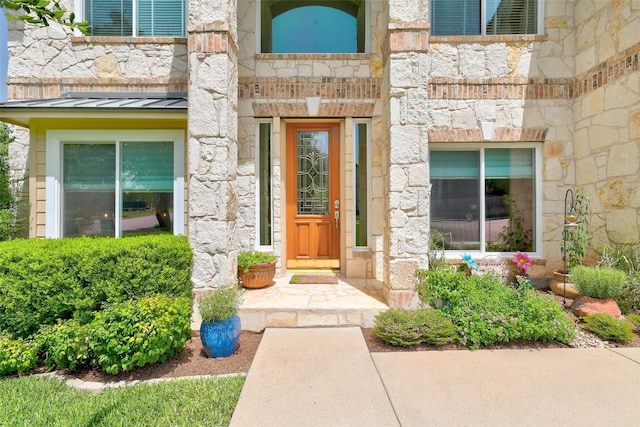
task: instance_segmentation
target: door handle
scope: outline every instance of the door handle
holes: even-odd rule
[[[339,224],[340,212],[336,210],[334,213],[335,222],[336,226],[336,228],[339,228]]]

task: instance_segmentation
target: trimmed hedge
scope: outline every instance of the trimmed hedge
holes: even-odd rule
[[[107,373],[114,374],[150,364],[165,361],[178,352],[182,351],[187,340],[191,337],[190,318],[192,307],[192,299],[183,297],[175,298],[161,295],[118,303],[98,313],[91,323],[83,325],[72,319],[53,326],[44,327],[37,335],[35,341],[46,366],[50,369],[72,369],[89,365],[99,367]]]
[[[0,243],[0,329],[8,332],[17,337],[27,337],[37,332],[41,325],[54,325],[57,321],[74,318],[85,324],[92,320],[95,312],[111,304],[161,293],[171,296],[191,297],[190,267],[192,262],[192,252],[185,237],[162,235],[158,236],[140,236],[117,239],[113,238],[96,238],[40,239],[18,240]]]

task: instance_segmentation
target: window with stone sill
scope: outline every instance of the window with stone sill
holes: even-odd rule
[[[80,8],[84,7],[84,18],[90,23],[89,36],[123,36],[146,37],[185,37],[186,15],[186,0],[76,0],[82,2]]]
[[[366,53],[366,28],[368,20],[367,15],[367,0],[258,0],[258,25],[260,29],[260,40],[259,53],[300,53]]]
[[[458,35],[509,35],[540,34],[542,27],[542,0],[431,0],[431,35],[437,36]]]
[[[488,253],[536,252],[538,247],[540,224],[538,208],[539,168],[539,148],[533,144],[520,144],[508,146],[495,144],[479,147],[469,144],[459,144],[454,149],[433,144],[430,154],[430,174],[431,192],[430,205],[431,227],[441,233],[444,238],[445,250]]]

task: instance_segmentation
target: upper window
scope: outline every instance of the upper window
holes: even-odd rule
[[[462,148],[458,150],[431,150],[430,155],[431,211],[431,227],[442,234],[446,249],[487,252],[536,252],[536,233],[539,229],[537,211],[536,148],[512,148],[488,147],[484,148]]]
[[[431,19],[431,35],[502,35],[535,34],[539,33],[538,20],[541,0],[432,0]]]
[[[296,1],[276,0],[261,0],[261,52],[266,53],[360,53],[365,52],[365,0],[300,0]]]
[[[85,18],[90,24],[90,35],[95,36],[167,36],[180,37],[185,35],[185,0],[86,0],[85,9]]]

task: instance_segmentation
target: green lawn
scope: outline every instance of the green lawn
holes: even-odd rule
[[[146,384],[105,390],[99,393],[76,390],[55,379],[39,377],[25,377],[0,380],[0,426],[7,426],[161,426],[224,426],[228,425],[244,382],[244,377],[237,376],[217,379],[184,379],[154,384]]]

